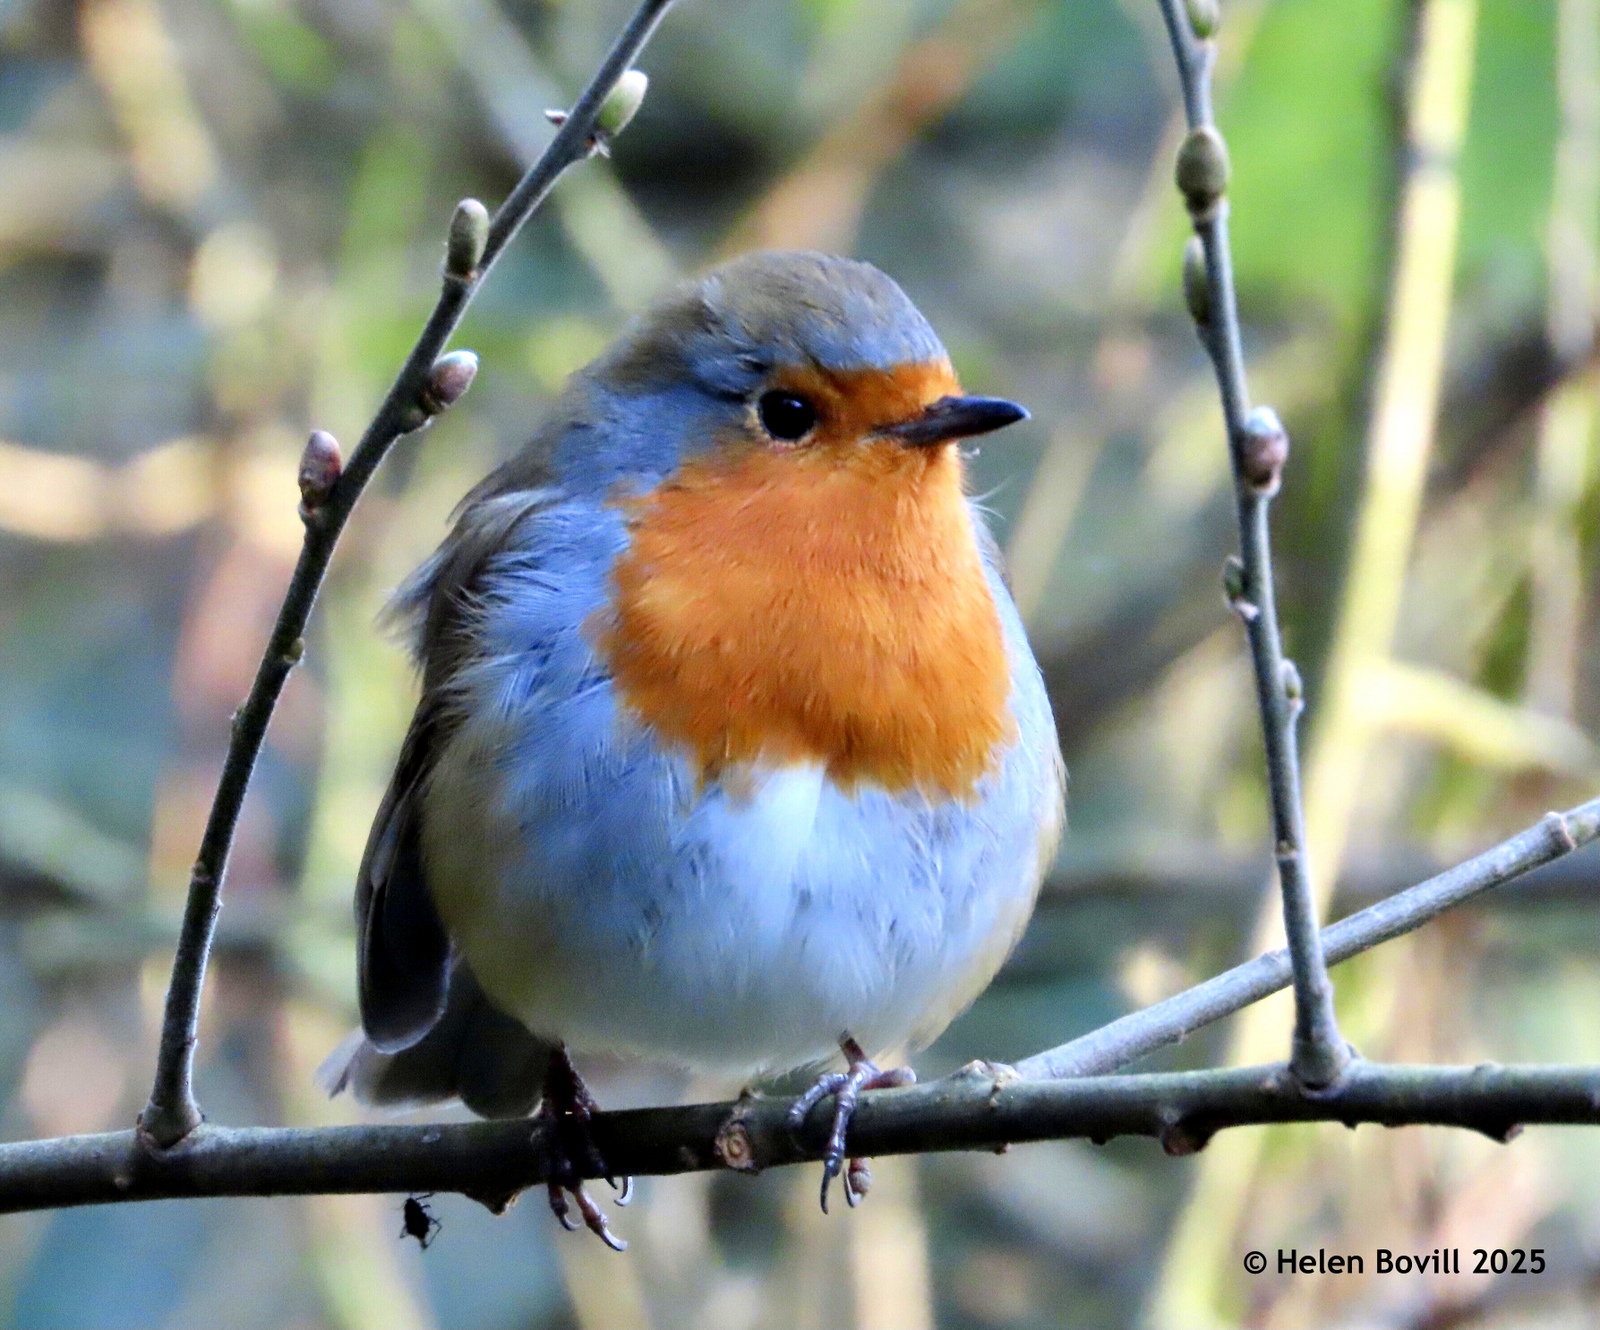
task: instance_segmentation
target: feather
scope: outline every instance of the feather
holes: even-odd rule
[[[385,1052],[398,1052],[424,1037],[443,1013],[448,995],[450,943],[428,890],[421,855],[418,798],[431,752],[432,717],[424,701],[404,742],[397,769],[374,822],[358,876],[356,894],[358,941],[358,990],[362,1028],[375,1047]]]
[[[450,538],[397,596],[397,611],[418,619],[418,656],[425,662],[422,697],[402,747],[394,776],[375,817],[357,879],[358,993],[362,1028],[375,1050],[397,1053],[425,1037],[445,1013],[451,979],[451,945],[430,891],[422,849],[423,803],[433,763],[455,722],[448,702],[452,680],[470,655],[475,594],[484,566],[523,518],[549,500],[546,490],[494,492],[508,478],[497,472],[463,504]]]
[[[414,1108],[456,1099],[484,1118],[528,1116],[538,1102],[552,1044],[540,1040],[487,1000],[468,966],[458,958],[450,973],[446,1008],[428,1032],[409,1047],[396,1052],[383,1052],[357,1029],[322,1063],[315,1080],[331,1097],[348,1089],[361,1103],[396,1109]]]

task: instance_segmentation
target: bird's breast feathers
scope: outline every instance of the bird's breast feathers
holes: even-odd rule
[[[968,799],[1015,735],[1005,643],[963,490],[961,458],[954,447],[857,446],[847,437],[813,443],[801,454],[765,448],[720,449],[688,462],[655,490],[622,499],[631,539],[613,568],[610,603],[593,625],[593,638],[627,707],[664,741],[688,752],[704,780],[745,765],[820,764],[836,784]],[[878,399],[900,391],[924,399],[940,387],[883,374]],[[887,407],[853,385],[852,405],[882,419]],[[942,367],[916,366],[924,378]]]

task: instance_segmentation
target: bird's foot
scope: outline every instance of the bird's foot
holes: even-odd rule
[[[617,1205],[627,1206],[632,1194],[632,1178],[624,1178],[620,1186],[613,1178],[591,1135],[589,1124],[599,1106],[576,1071],[563,1044],[551,1053],[543,1093],[536,1119],[543,1128],[542,1137],[547,1157],[547,1184],[550,1209],[565,1229],[575,1232],[581,1225],[570,1216],[574,1204],[585,1226],[613,1250],[624,1251],[628,1244],[610,1231],[605,1214],[587,1192],[583,1181],[585,1173],[602,1176],[618,1194]]]
[[[822,1210],[827,1213],[829,1188],[832,1180],[843,1172],[846,1201],[853,1208],[870,1188],[871,1176],[866,1159],[852,1157],[846,1172],[845,1142],[847,1131],[861,1091],[907,1085],[915,1082],[915,1073],[908,1067],[880,1070],[870,1061],[854,1038],[847,1036],[839,1041],[848,1063],[848,1071],[823,1074],[792,1106],[787,1117],[791,1132],[798,1133],[812,1108],[829,1096],[835,1097],[833,1122],[824,1157],[824,1170],[820,1196]]]

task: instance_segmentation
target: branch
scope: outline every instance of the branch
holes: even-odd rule
[[[1600,798],[1561,813],[1549,813],[1540,823],[1469,861],[1346,918],[1321,933],[1321,946],[1330,962],[1337,963],[1415,929],[1441,913],[1600,838]],[[1084,1036],[1019,1062],[1015,1070],[1029,1079],[1089,1076],[1116,1070],[1160,1048],[1182,1041],[1192,1032],[1240,1010],[1291,984],[1292,964],[1288,952],[1279,949],[1256,958],[1159,1003],[1124,1016]]]
[[[1288,985],[1292,967],[1282,951],[1256,959],[1168,1000],[1009,1069],[978,1064],[927,1086],[865,1094],[849,1129],[849,1150],[860,1155],[985,1148],[1044,1139],[1153,1135],[1171,1153],[1191,1153],[1224,1126],[1311,1120],[1465,1126],[1504,1140],[1518,1123],[1600,1122],[1600,1068],[1412,1068],[1353,1063],[1332,1089],[1311,1094],[1283,1067],[1127,1076],[1098,1076]],[[158,1148],[143,1130],[0,1145],[0,1213],[75,1205],[178,1197],[383,1192],[458,1191],[501,1209],[516,1191],[542,1180],[543,1153],[532,1121],[307,1129],[197,1127],[170,1148]],[[821,1158],[826,1110],[815,1112],[802,1141],[792,1139],[784,1126],[789,1100],[754,1097],[728,1103],[600,1114],[592,1121],[596,1144],[612,1168],[634,1176],[729,1167],[742,1171]],[[1327,955],[1338,961],[1415,928],[1454,905],[1600,838],[1600,798],[1540,822],[1481,856],[1336,924],[1325,933]]]
[[[863,1094],[849,1129],[849,1152],[869,1156],[1002,1147],[1047,1139],[1083,1138],[1099,1142],[1126,1135],[1156,1138],[1170,1155],[1201,1150],[1216,1131],[1234,1126],[1313,1121],[1466,1127],[1504,1142],[1525,1123],[1593,1124],[1600,1120],[1600,1067],[1435,1067],[1354,1063],[1331,1091],[1309,1094],[1287,1066],[1274,1066],[1061,1081],[1006,1079],[982,1062],[928,1085]],[[151,1152],[133,1131],[0,1146],[0,1212],[163,1198],[460,1191],[501,1212],[521,1190],[546,1180],[540,1128],[525,1119],[415,1126],[384,1125],[311,1129],[199,1127],[170,1149]],[[596,1146],[612,1168],[633,1177],[729,1168],[749,1172],[821,1158],[831,1118],[826,1106],[815,1110],[799,1140],[786,1127],[789,1099],[749,1097],[737,1101],[597,1114],[590,1124]]]
[[[1160,0],[1179,72],[1189,132],[1178,155],[1177,175],[1196,233],[1185,253],[1184,285],[1187,302],[1216,373],[1230,445],[1240,531],[1241,559],[1230,559],[1224,573],[1229,599],[1245,626],[1250,646],[1262,723],[1286,935],[1293,968],[1296,1016],[1290,1068],[1308,1088],[1335,1083],[1350,1057],[1339,1033],[1306,861],[1296,729],[1303,703],[1298,672],[1283,653],[1276,611],[1268,520],[1270,501],[1280,484],[1289,441],[1271,408],[1249,408],[1228,235],[1226,189],[1229,167],[1225,142],[1214,126],[1210,80],[1216,46],[1208,38],[1217,18],[1214,0]]]
[[[303,651],[303,634],[338,539],[360,495],[386,453],[398,439],[425,426],[465,392],[476,369],[476,359],[464,351],[441,357],[445,346],[491,266],[568,168],[601,150],[636,107],[643,84],[618,85],[673,0],[643,0],[544,153],[490,219],[475,200],[461,203],[452,222],[441,292],[433,312],[346,467],[341,468],[337,445],[329,435],[314,432],[300,471],[306,532],[300,556],[247,700],[235,715],[231,741],[192,875],[166,1003],[154,1085],[139,1126],[158,1146],[170,1147],[193,1131],[203,1119],[191,1087],[198,1012],[228,858],[246,790],[279,695]]]

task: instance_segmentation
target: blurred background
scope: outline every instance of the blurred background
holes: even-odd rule
[[[944,335],[967,387],[1022,399],[1035,418],[971,457],[1051,687],[1071,777],[1070,830],[1029,935],[993,989],[918,1063],[923,1074],[1035,1052],[1232,964],[1272,938],[1266,803],[1250,671],[1219,582],[1235,534],[1224,444],[1208,369],[1177,295],[1184,220],[1170,179],[1177,87],[1153,0],[683,0],[643,59],[652,91],[612,158],[574,171],[505,259],[460,332],[485,367],[462,406],[397,449],[355,516],[256,777],[233,860],[202,1036],[201,1099],[217,1122],[349,1121],[312,1088],[311,1071],[355,1019],[350,884],[415,691],[401,648],[375,626],[387,592],[438,542],[454,501],[527,433],[546,399],[672,277],[754,245],[813,246],[861,254],[897,277]],[[298,547],[294,465],[313,425],[353,445],[435,296],[444,226],[458,197],[502,198],[626,17],[625,0],[0,0],[0,1121],[8,1138],[125,1127],[144,1100],[182,891],[228,735]],[[1330,912],[1343,914],[1593,793],[1600,778],[1600,472],[1594,337],[1600,214],[1600,0],[1224,0],[1217,96],[1234,163],[1235,250],[1254,391],[1286,418],[1295,446],[1274,522],[1285,633],[1308,683],[1307,800],[1315,869]],[[1600,1317],[1600,1133],[1535,1127],[1507,1148],[1457,1132],[1323,1126],[1230,1132],[1183,1161],[1142,1140],[880,1161],[869,1204],[823,1219],[813,1169],[654,1181],[617,1221],[630,1255],[558,1231],[536,1196],[498,1220],[458,1197],[432,1201],[443,1227],[427,1252],[400,1240],[400,1197],[177,1203],[0,1218],[0,1315],[16,1327],[822,1328],[1121,1326],[1582,1326]],[[1586,852],[1337,971],[1346,1032],[1367,1055],[1419,1060],[1600,1060],[1600,859]],[[1246,1249],[1429,1250],[1438,1245],[1544,1247],[1548,1272],[1519,1279],[1244,1276]],[[1287,1010],[1271,1004],[1145,1065],[1280,1056]]]

